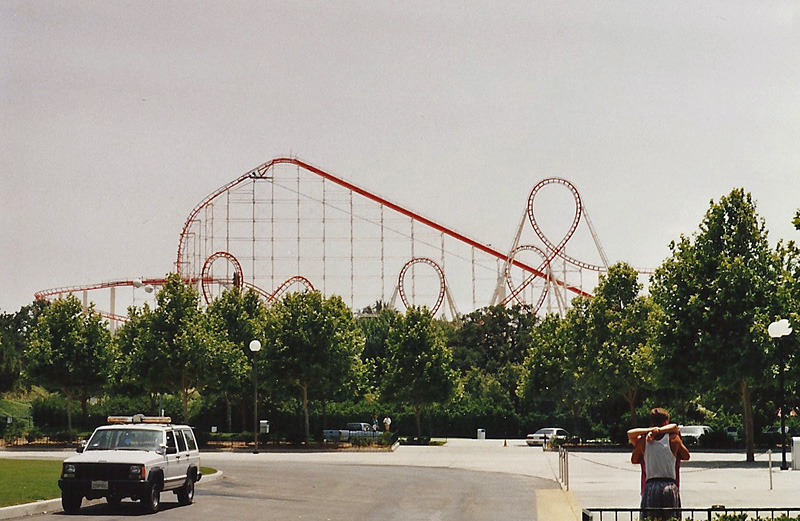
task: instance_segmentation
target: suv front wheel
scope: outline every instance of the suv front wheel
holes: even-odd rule
[[[157,513],[160,503],[160,486],[156,483],[152,483],[148,489],[146,496],[142,498],[144,509],[147,513]]]
[[[80,509],[82,501],[82,496],[73,492],[68,492],[64,491],[66,492],[62,492],[62,507],[65,512],[69,514],[73,514],[77,513]]]

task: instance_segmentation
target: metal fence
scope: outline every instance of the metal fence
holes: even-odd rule
[[[681,520],[713,521],[723,514],[731,515],[746,514],[748,519],[771,520],[779,519],[781,516],[794,517],[800,516],[800,507],[747,507],[727,508],[723,506],[714,506],[707,508],[697,508],[663,509],[672,512],[679,512]],[[635,521],[639,520],[640,509],[636,508],[584,508],[582,512],[582,521]]]

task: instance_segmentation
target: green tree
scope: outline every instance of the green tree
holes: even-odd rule
[[[424,409],[435,403],[445,403],[451,399],[455,390],[456,376],[452,366],[452,355],[445,343],[444,335],[427,308],[410,307],[405,316],[391,329],[388,341],[388,360],[387,371],[383,382],[382,395],[392,402],[410,405],[414,412],[417,434],[421,437],[421,414]]]
[[[55,300],[42,312],[32,333],[26,356],[26,372],[32,381],[50,391],[60,391],[67,399],[68,430],[72,432],[72,401],[77,398],[81,401],[82,411],[86,414],[86,403],[92,395],[102,389],[107,380],[113,354],[110,348],[111,343],[110,334],[101,316],[91,307],[84,310],[76,296],[71,295]]]
[[[253,339],[262,338],[266,312],[266,306],[257,293],[252,290],[241,292],[237,287],[223,293],[210,304],[207,310],[212,325],[224,341],[219,343],[216,350],[211,354],[211,373],[216,377],[209,382],[209,390],[221,394],[226,404],[226,418],[228,431],[232,431],[232,403],[238,400],[243,417],[245,397],[249,395],[249,376],[252,372],[251,353],[248,346]]]
[[[566,369],[573,379],[572,385],[564,387],[565,397],[565,405],[574,418],[582,412],[598,404],[601,400],[590,387],[584,384],[584,379],[593,371],[591,358],[588,356],[586,346],[591,342],[591,315],[589,308],[592,298],[584,296],[580,296],[572,300],[572,305],[565,315],[559,335],[563,342],[563,348]]]
[[[118,334],[118,344],[121,352],[125,357],[123,374],[128,374],[128,380],[141,379],[141,386],[150,393],[169,392],[178,394],[182,400],[184,420],[189,421],[189,399],[214,376],[209,371],[211,354],[220,341],[209,321],[199,306],[199,297],[196,289],[182,281],[178,274],[167,274],[165,285],[156,294],[156,306],[153,310],[146,305],[140,310],[129,310],[129,321]]]
[[[147,302],[140,308],[132,307],[128,309],[128,321],[121,325],[117,330],[113,340],[119,355],[114,362],[113,369],[114,381],[112,385],[113,392],[131,396],[145,394],[150,398],[151,406],[151,412],[155,412],[155,399],[158,393],[165,393],[169,391],[169,386],[161,377],[161,369],[158,362],[159,358],[152,327],[153,319],[153,311]]]
[[[244,398],[247,394],[248,385],[252,371],[252,366],[247,356],[243,351],[240,346],[229,341],[222,340],[217,342],[209,357],[208,374],[212,377],[206,380],[205,390],[217,394],[222,397],[226,405],[226,423],[228,432],[233,431],[232,420],[232,405],[235,400],[239,401],[243,418],[245,413]]]
[[[11,323],[11,315],[2,314],[0,317],[0,394],[12,389],[19,378],[21,366],[21,356],[14,342],[12,329],[8,327]]]
[[[401,317],[397,311],[379,303],[372,307],[362,310],[358,319],[358,324],[364,336],[364,347],[361,357],[364,365],[370,369],[366,373],[366,377],[370,391],[377,391],[386,371],[387,363],[387,344],[389,332]]]
[[[275,379],[282,380],[300,390],[304,417],[304,431],[306,442],[311,441],[308,408],[310,398],[320,399],[324,404],[339,389],[346,385],[349,380],[359,373],[360,357],[363,346],[363,338],[352,312],[338,296],[323,298],[319,291],[288,294],[268,308],[265,332],[267,367]]]
[[[537,321],[536,315],[526,306],[515,305],[511,307],[491,306],[477,310],[463,317],[448,341],[453,353],[454,365],[464,377],[477,370],[489,376],[491,380],[499,384],[506,393],[502,402],[507,405],[517,406],[517,396],[516,391],[524,360],[531,341],[531,336]]]
[[[779,274],[775,256],[768,246],[765,224],[758,216],[751,196],[742,189],[736,189],[716,203],[712,202],[696,234],[691,239],[684,236],[670,247],[672,254],[656,271],[652,279],[651,293],[664,312],[659,334],[658,367],[663,379],[675,390],[702,392],[716,388],[737,390],[741,399],[748,461],[754,461],[754,440],[752,392],[769,379],[771,345],[765,330],[775,305],[775,285]]]
[[[0,315],[0,394],[10,390],[14,387],[19,378],[22,365],[22,352],[19,346],[20,342],[18,340],[20,337],[15,327],[14,320],[14,315],[4,313]]]
[[[779,243],[778,250],[782,268],[780,304],[781,308],[779,312],[780,316],[788,318],[794,329],[794,333],[785,341],[784,347],[792,356],[790,368],[790,374],[795,390],[792,394],[796,400],[800,400],[800,346],[800,248],[795,241],[791,241],[787,244]],[[800,209],[798,209],[793,220],[794,227],[800,232]],[[795,407],[800,407],[800,403],[796,402]]]
[[[581,418],[586,419],[590,408],[603,400],[585,383],[587,375],[593,371],[586,347],[590,343],[591,318],[589,312],[591,298],[580,296],[573,299],[572,306],[563,318],[552,314],[539,321],[532,333],[531,344],[522,367],[517,393],[523,404],[538,413],[545,413],[553,417],[570,416],[577,433],[581,430]]]
[[[532,333],[531,344],[523,364],[516,393],[524,404],[536,410],[551,410],[563,405],[569,411],[573,410],[569,398],[575,383],[573,368],[570,362],[575,360],[565,350],[568,345],[564,337],[565,321],[557,315],[551,313],[539,322]]]
[[[588,305],[589,322],[590,326],[587,332],[586,356],[591,369],[585,372],[583,382],[601,396],[619,395],[627,403],[631,426],[636,426],[636,408],[641,389],[649,384],[653,368],[652,350],[657,325],[658,309],[650,298],[641,295],[642,286],[638,281],[638,274],[630,265],[622,263],[611,266],[607,274],[601,277],[594,297]]]
[[[30,335],[38,320],[39,315],[50,304],[44,300],[37,300],[32,303],[21,308],[18,312],[12,314],[0,313],[0,393],[13,389],[21,375],[23,356],[27,348]]]
[[[787,318],[794,329],[791,334],[775,340],[775,360],[774,365],[778,374],[784,368],[787,388],[792,390],[788,393],[790,400],[785,404],[790,411],[800,406],[800,248],[793,240],[787,244],[779,243],[777,247],[777,254],[780,260],[781,272],[777,292],[777,308],[775,312],[775,318]]]

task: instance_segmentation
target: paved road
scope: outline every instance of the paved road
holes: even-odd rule
[[[225,479],[203,490],[196,509],[212,519],[225,518],[225,512],[236,511],[236,519],[283,520],[291,519],[342,520],[352,519],[412,520],[533,520],[536,512],[534,488],[555,488],[555,483],[536,478],[444,468],[323,464],[296,462],[278,462],[267,466],[255,464],[230,464]]]
[[[353,516],[394,520],[447,520],[452,519],[570,521],[580,520],[580,507],[637,507],[639,502],[639,469],[629,463],[629,451],[575,451],[570,454],[570,493],[561,489],[558,483],[558,454],[526,446],[525,440],[477,440],[451,439],[442,447],[400,447],[394,452],[322,452],[202,453],[203,464],[224,470],[223,479],[198,483],[196,504],[179,508],[171,493],[164,494],[164,511],[151,519],[266,519],[353,520]],[[691,460],[683,465],[681,486],[684,507],[705,508],[718,503],[730,507],[800,507],[800,471],[777,471],[779,453],[772,456],[776,467],[770,472],[767,453],[758,454],[755,463],[746,463],[743,453],[715,453],[693,452]],[[104,504],[83,509],[95,519],[124,519],[140,512],[131,502],[113,514]],[[0,457],[63,459],[74,452],[25,452],[0,450]],[[64,520],[71,516],[56,514],[35,519]],[[0,509],[1,520],[8,509]]]
[[[332,520],[373,519],[405,521],[424,520],[503,520],[552,520],[556,497],[563,502],[564,493],[546,463],[545,477],[517,471],[531,466],[526,460],[544,461],[540,453],[518,443],[513,447],[501,448],[502,441],[482,443],[467,440],[461,443],[455,441],[439,448],[402,447],[395,452],[281,453],[203,453],[203,464],[223,470],[224,478],[209,482],[201,481],[197,486],[195,504],[185,507],[179,507],[172,492],[162,495],[162,510],[157,516],[158,520],[234,519],[239,520]],[[28,519],[45,520],[84,519],[88,516],[99,521],[126,519],[141,514],[138,504],[126,501],[116,510],[101,502],[88,506],[84,500],[84,507],[78,516],[69,516],[62,512],[38,515]]]
[[[385,467],[282,462],[266,464],[262,461],[257,463],[230,462],[224,465],[224,477],[207,485],[198,484],[195,504],[180,508],[171,493],[163,495],[162,511],[156,516],[159,521],[210,519],[215,520],[265,521],[378,519],[391,521],[438,520],[536,520],[534,488],[556,486],[541,479],[453,469],[401,467]],[[61,513],[37,516],[32,519],[84,519],[88,516],[97,521],[122,520],[141,513],[138,504],[124,501],[120,508],[114,509],[103,503],[83,508],[79,515],[71,516]]]

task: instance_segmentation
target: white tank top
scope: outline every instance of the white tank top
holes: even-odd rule
[[[646,441],[644,457],[647,479],[662,478],[676,479],[675,468],[676,459],[671,450],[669,443],[669,435],[665,434],[660,440],[656,440],[651,443]]]

